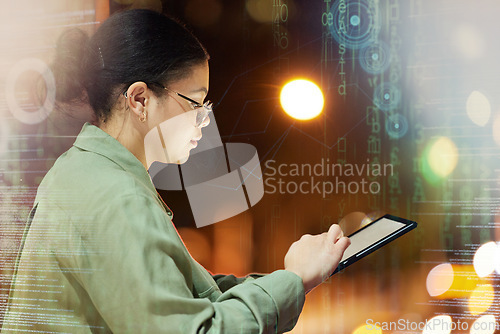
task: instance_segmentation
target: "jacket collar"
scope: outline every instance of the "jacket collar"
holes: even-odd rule
[[[142,164],[133,154],[114,138],[100,128],[89,123],[85,123],[73,146],[80,148],[80,149],[96,153],[109,159],[118,165],[124,170],[132,174],[143,184],[157,194],[156,190],[147,171]]]
[[[142,164],[133,154],[114,138],[98,127],[87,122],[84,125],[73,145],[74,146],[80,149],[96,153],[105,157],[117,164],[124,170],[134,175],[138,180],[140,182],[154,193],[158,201],[165,209],[169,217],[173,219],[173,213],[169,207],[164,202],[158,193],[153,183],[149,174]]]

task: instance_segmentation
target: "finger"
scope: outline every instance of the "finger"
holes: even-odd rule
[[[335,267],[338,266],[339,263],[343,256],[345,251],[348,247],[350,244],[350,239],[346,237],[341,237],[333,246],[332,253],[332,260],[334,261]]]
[[[351,243],[351,240],[347,237],[342,237],[335,243],[335,247],[336,245],[337,249],[342,250],[342,253],[346,250]]]
[[[343,233],[339,225],[337,224],[332,224],[329,229],[327,238],[329,242],[336,243],[342,236],[343,238]]]
[[[306,234],[302,235],[300,239],[303,240],[309,238],[313,237],[312,236],[311,234]]]

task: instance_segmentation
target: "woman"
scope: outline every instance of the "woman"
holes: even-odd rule
[[[326,279],[334,271],[349,241],[336,224],[321,235],[303,237],[291,246],[285,258],[285,268],[264,276],[255,275],[244,278],[212,275],[191,258],[171,222],[172,213],[159,197],[147,172],[145,137],[157,128],[170,129],[162,135],[169,162],[183,163],[201,136],[201,128],[207,124],[211,105],[204,102],[208,89],[208,55],[197,39],[175,21],[155,12],[144,10],[133,10],[116,14],[103,23],[90,41],[82,32],[72,31],[59,40],[54,72],[58,83],[58,99],[64,103],[87,98],[95,113],[95,125],[85,124],[72,147],[57,160],[40,185],[25,235],[2,332],[73,333],[274,333],[290,330],[295,325],[304,302],[305,294]],[[67,43],[79,46],[79,50],[66,50]]]

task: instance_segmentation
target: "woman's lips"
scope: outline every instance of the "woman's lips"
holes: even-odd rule
[[[198,143],[199,139],[200,140],[202,136],[201,135],[197,137],[191,139],[191,141],[190,141],[193,146],[196,147],[197,147]]]

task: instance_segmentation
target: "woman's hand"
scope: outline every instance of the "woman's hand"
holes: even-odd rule
[[[344,236],[342,231],[338,224],[332,224],[329,231],[318,235],[303,235],[300,239],[291,245],[285,257],[285,270],[293,272],[302,278],[306,294],[327,279],[331,275],[338,265],[346,248],[350,245],[350,240]]]

